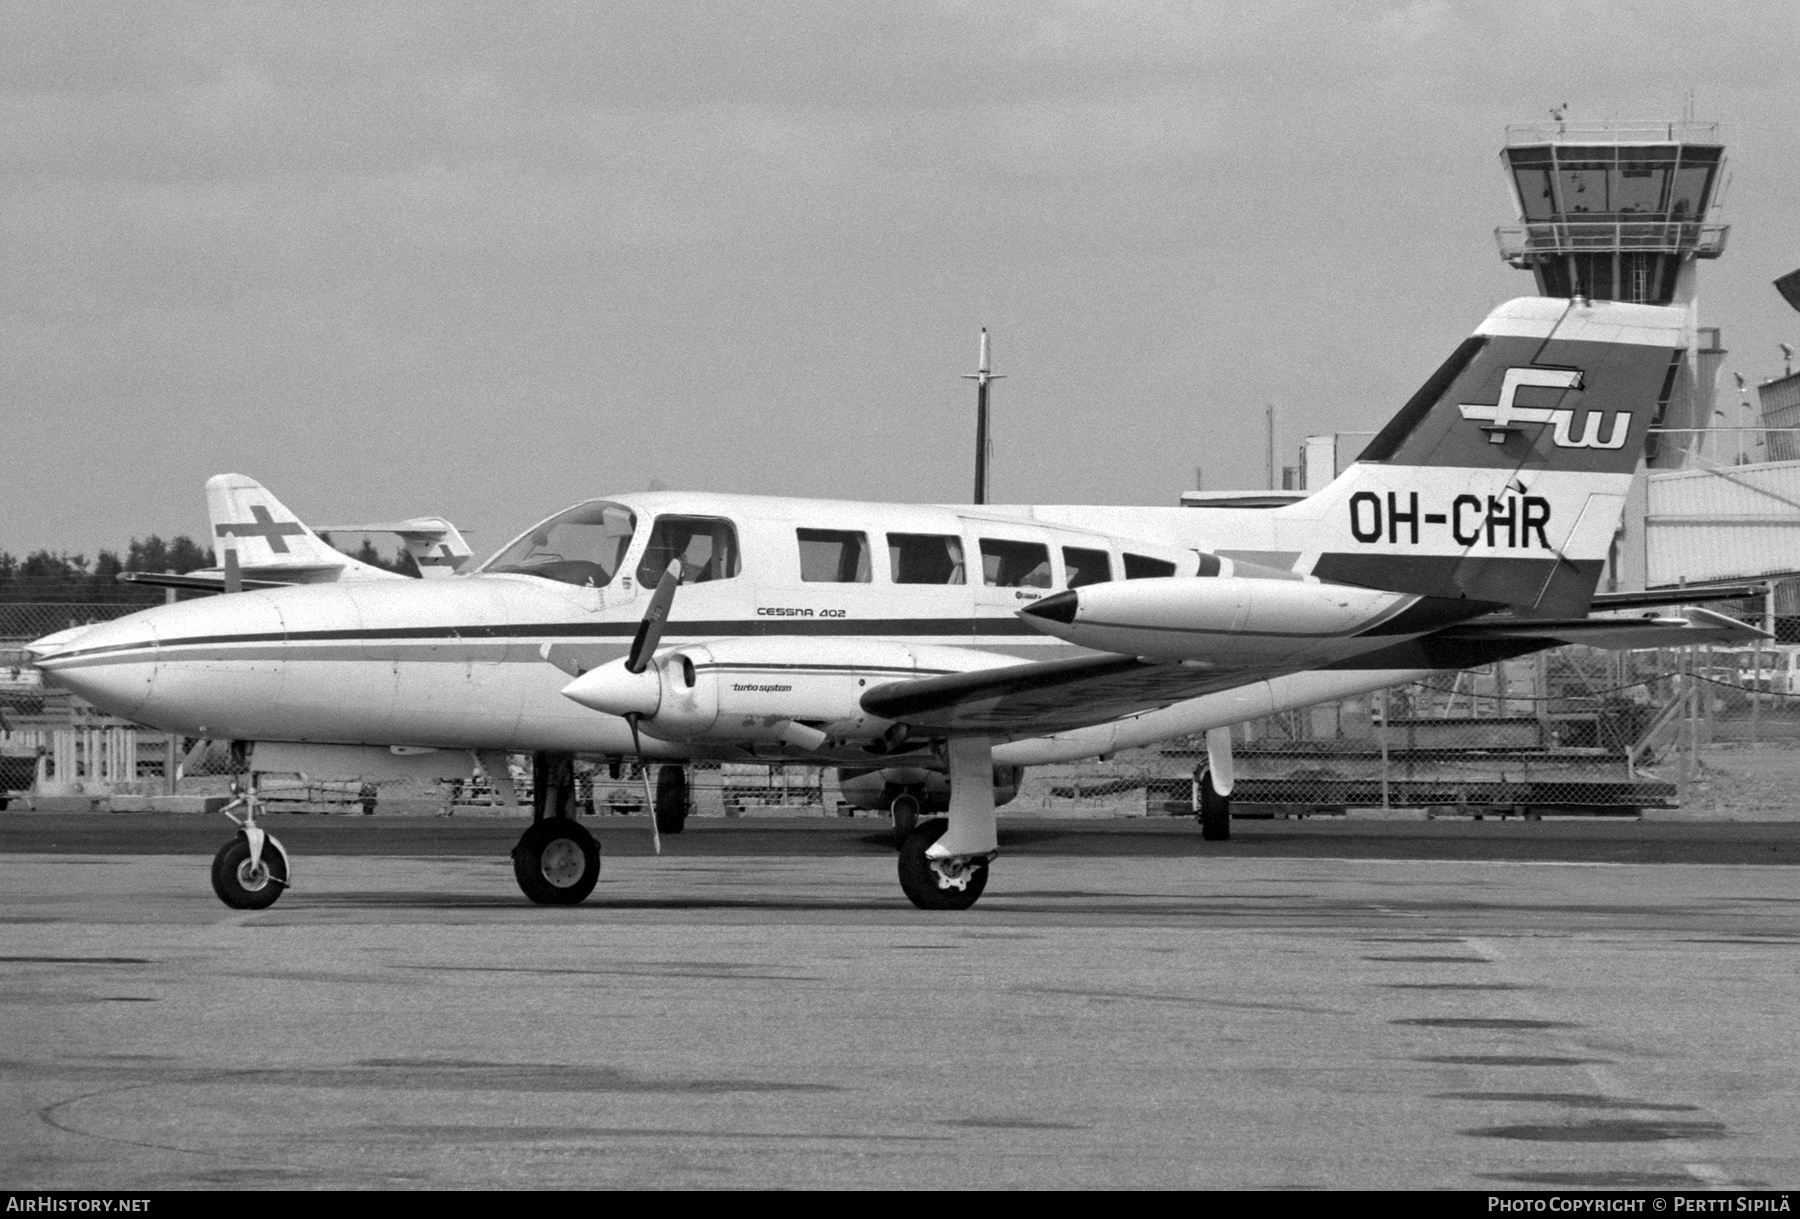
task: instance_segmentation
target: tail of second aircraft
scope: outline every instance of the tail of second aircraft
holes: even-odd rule
[[[220,474],[206,480],[206,497],[214,545],[223,568],[234,566],[246,577],[297,583],[396,578],[395,574],[359,561],[334,549],[257,481],[241,474]]]
[[[1353,465],[1320,492],[1279,512],[1284,547],[1301,551],[1295,568],[1338,583],[1506,605],[1535,616],[1576,617],[1586,612],[1610,550],[1650,424],[1667,400],[1685,341],[1685,310],[1641,305],[1525,297],[1497,308],[1371,442]]]

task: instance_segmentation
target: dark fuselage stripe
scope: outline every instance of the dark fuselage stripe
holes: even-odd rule
[[[45,658],[52,662],[130,651],[257,643],[288,644],[335,642],[358,644],[401,641],[505,641],[631,638],[639,627],[636,622],[601,623],[549,623],[496,626],[444,626],[392,628],[362,628],[181,637],[151,643],[146,641],[64,652]],[[819,637],[943,637],[962,639],[1013,637],[1044,638],[1040,631],[1017,619],[921,619],[857,620],[727,620],[670,622],[664,631],[668,636],[697,638],[798,636]]]

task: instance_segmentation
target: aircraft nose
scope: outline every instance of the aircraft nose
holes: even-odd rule
[[[157,612],[151,609],[109,622],[58,632],[27,645],[47,681],[74,693],[104,711],[125,718],[132,718],[148,699],[156,665],[158,641],[151,618]]]

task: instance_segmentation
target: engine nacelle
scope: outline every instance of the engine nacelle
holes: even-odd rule
[[[1014,657],[965,649],[906,645],[876,640],[777,637],[685,645],[658,654],[644,672],[631,675],[618,660],[579,677],[562,690],[573,701],[608,714],[639,716],[643,730],[660,739],[690,742],[703,740],[747,744],[778,742],[804,749],[818,749],[828,741],[856,743],[878,740],[895,725],[862,710],[860,698],[872,686],[898,680],[1016,664]]]

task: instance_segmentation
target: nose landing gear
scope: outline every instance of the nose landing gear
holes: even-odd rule
[[[281,843],[255,823],[260,804],[253,773],[245,779],[245,785],[223,811],[240,829],[239,834],[221,847],[213,860],[211,880],[216,894],[224,904],[235,909],[254,910],[270,907],[291,884],[289,858]],[[232,815],[232,809],[242,807],[242,819]]]

